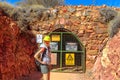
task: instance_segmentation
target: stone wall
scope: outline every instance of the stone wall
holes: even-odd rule
[[[101,17],[99,13],[99,9],[104,8],[106,8],[106,6],[85,6],[79,5],[81,6],[63,6],[57,7],[53,9],[49,9],[51,10],[49,11],[51,16],[46,20],[42,19],[42,21],[37,21],[31,24],[31,28],[32,28],[31,32],[35,34],[43,34],[43,35],[47,33],[51,32],[56,29],[61,28],[61,27],[69,30],[78,36],[81,42],[82,42],[86,49],[86,60],[87,68],[91,68],[93,65],[96,57],[98,53],[100,48],[107,39],[108,37],[107,27],[108,28],[107,24],[104,24],[100,19]],[[112,8],[115,10],[116,10],[116,8]]]

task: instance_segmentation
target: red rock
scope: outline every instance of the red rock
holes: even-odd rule
[[[34,54],[34,52],[37,48],[37,44],[32,42],[32,40],[35,36],[31,34],[26,33],[21,31],[20,30],[16,23],[13,21],[3,13],[0,12],[0,41],[0,63],[1,61],[0,68],[0,80],[15,80],[19,77],[23,76],[24,75],[28,75],[33,71],[37,70],[36,69],[36,66],[34,62],[33,52]],[[31,71],[30,70],[31,68]]]
[[[104,48],[105,49],[107,49],[107,51],[101,52],[101,56],[98,56],[98,58],[96,58],[100,60],[100,61],[95,60],[97,61],[94,63],[98,63],[94,65],[94,71],[95,79],[97,80],[118,80],[116,79],[120,78],[120,73],[119,69],[120,65],[119,67],[120,61],[120,55],[119,57],[120,53],[119,51],[120,49],[119,44],[120,46],[120,41],[118,37],[119,37],[120,33],[116,34],[113,38],[109,39],[109,40]],[[103,59],[104,57],[105,62],[104,60],[104,65],[102,65],[101,64],[101,59]],[[108,61],[105,60],[109,60],[109,63],[110,64],[107,63]],[[96,65],[100,65],[102,66],[98,66]],[[106,66],[107,67],[104,66],[105,64]],[[100,68],[102,69],[99,69]],[[101,72],[102,71],[104,72]],[[99,76],[99,79],[98,78]]]

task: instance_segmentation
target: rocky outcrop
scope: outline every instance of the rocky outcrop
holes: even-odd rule
[[[87,68],[91,68],[93,65],[95,61],[95,58],[98,53],[100,47],[105,41],[108,36],[107,27],[108,29],[107,24],[104,24],[101,19],[101,16],[99,12],[99,9],[104,8],[106,8],[106,6],[85,6],[79,5],[81,6],[63,6],[57,7],[53,9],[50,9],[50,15],[51,15],[48,19],[48,20],[41,21],[37,21],[33,23],[32,23],[30,27],[33,29],[29,30],[36,35],[37,34],[43,34],[48,33],[54,31],[54,30],[62,27],[63,28],[67,29],[78,36],[81,42],[82,42],[86,49],[86,60]],[[116,9],[117,8],[113,9],[116,10]]]
[[[37,20],[31,21],[27,26],[26,31],[21,31],[18,27],[16,23],[9,18],[8,17],[1,9],[0,12],[0,79],[5,80],[13,80],[17,79],[19,80],[20,77],[22,77],[26,76],[36,70],[36,66],[35,65],[33,56],[35,51],[36,51],[37,47],[35,35],[38,34],[46,34],[62,27],[63,28],[67,29],[77,35],[85,47],[86,49],[86,60],[87,68],[92,68],[94,63],[96,59],[94,58],[98,55],[100,48],[100,46],[104,44],[108,38],[107,25],[108,27],[108,25],[101,21],[101,17],[99,13],[99,9],[104,8],[106,8],[106,6],[85,6],[79,5],[81,6],[61,6],[49,9],[49,11],[44,13],[38,17]],[[101,79],[105,80],[118,79],[119,75],[119,66],[118,64],[120,63],[115,61],[118,60],[119,62],[119,58],[117,50],[119,51],[119,47],[116,47],[116,45],[119,46],[119,35],[115,35],[117,36],[110,40],[109,40],[106,47],[103,51],[104,54],[97,58],[97,60],[95,64],[97,66],[94,68],[95,76],[96,80],[100,80],[97,78],[101,77]],[[107,73],[111,70],[112,72],[109,73],[109,75],[112,75],[110,79],[107,77]],[[117,8],[113,8],[114,10],[118,10]],[[115,57],[114,61],[111,57]],[[30,16],[34,14],[33,12]],[[26,18],[29,18],[29,14],[28,17]],[[116,52],[115,54],[113,53]],[[109,67],[112,66],[114,67]]]
[[[28,32],[23,32],[18,28],[17,24],[13,21],[0,9],[0,80],[17,80],[21,77],[27,76],[29,74],[36,70],[36,65],[35,65],[33,56],[34,52],[37,48],[37,46],[35,40],[34,41],[35,37],[31,34],[26,33]]]
[[[113,38],[109,39],[106,45],[102,51],[103,52],[100,52],[99,56],[98,56],[93,68],[94,78],[96,80],[120,80],[120,30]]]

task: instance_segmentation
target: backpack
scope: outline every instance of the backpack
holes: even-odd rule
[[[41,61],[43,61],[43,59],[46,53],[46,47],[44,51],[45,52],[43,52],[41,57]]]
[[[35,63],[38,71],[41,71],[40,68],[41,63],[39,61],[35,60]],[[46,52],[46,47],[45,49],[41,56],[41,61],[43,61],[43,57],[45,56]]]

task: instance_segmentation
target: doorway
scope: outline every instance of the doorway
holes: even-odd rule
[[[50,46],[51,48],[52,66],[52,71],[56,71],[69,72],[85,72],[86,68],[85,62],[86,58],[84,57],[86,57],[85,52],[85,48],[77,36],[70,31],[64,28],[59,28],[55,30],[49,34],[51,38],[51,42]]]

